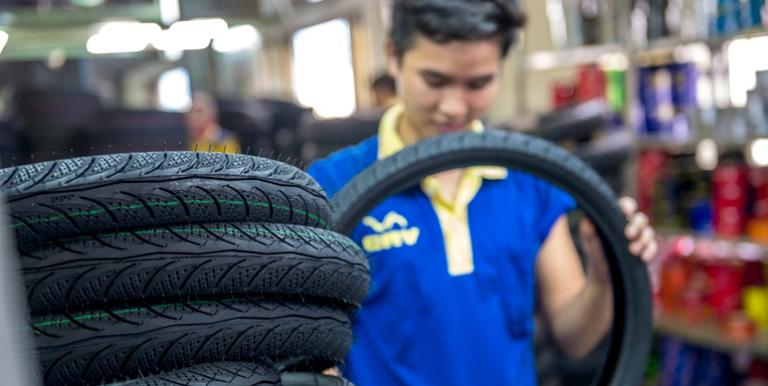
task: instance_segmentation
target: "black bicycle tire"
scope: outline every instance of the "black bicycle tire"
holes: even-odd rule
[[[315,373],[299,372],[285,372],[281,374],[282,386],[354,386],[351,382],[341,377],[329,376]]]
[[[213,362],[166,372],[153,376],[148,376],[137,379],[113,383],[106,386],[278,386],[282,385],[280,374],[271,366],[252,362]]]
[[[615,299],[613,333],[607,362],[598,378],[597,386],[622,386],[640,384],[650,348],[652,333],[652,308],[650,284],[646,266],[639,258],[630,255],[627,240],[622,232],[627,222],[618,206],[615,195],[598,174],[581,160],[554,144],[524,134],[488,130],[483,133],[455,133],[424,140],[372,165],[356,176],[335,195],[331,202],[334,215],[334,226],[339,233],[348,234],[370,210],[387,197],[416,184],[425,177],[442,171],[477,165],[495,165],[508,167],[535,175],[558,186],[571,195],[595,224],[606,248]]]
[[[107,309],[86,313],[59,315],[35,319],[31,325],[35,338],[44,384],[57,386],[99,384],[201,364],[222,360],[272,362],[290,358],[300,358],[330,367],[345,358],[352,341],[351,327],[347,313],[334,307],[293,303],[279,303],[255,299],[240,298],[146,306],[120,310]]]
[[[273,160],[254,156],[191,152],[147,152],[100,155],[44,162],[0,169],[0,188],[8,200],[12,223],[19,245],[65,237],[141,227],[206,222],[239,221],[257,221],[287,223],[328,228],[329,210],[327,198],[323,190],[309,175],[295,167]]]
[[[171,226],[86,236],[30,248],[21,248],[22,271],[27,289],[27,301],[33,315],[69,312],[107,305],[161,302],[180,299],[208,298],[212,296],[233,296],[237,294],[257,294],[304,298],[316,298],[348,305],[352,308],[359,306],[366,296],[370,280],[367,259],[358,246],[344,236],[328,230],[288,224],[249,223],[221,223]]]

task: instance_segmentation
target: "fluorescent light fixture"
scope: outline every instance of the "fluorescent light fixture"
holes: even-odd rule
[[[172,24],[180,19],[180,13],[179,0],[160,0],[159,2],[160,18],[163,24],[168,25]]]
[[[717,143],[712,138],[707,138],[701,140],[697,145],[695,155],[695,160],[700,169],[707,171],[712,171],[718,166],[719,158],[719,152]]]
[[[749,145],[748,152],[748,160],[751,161],[750,163],[757,167],[768,167],[768,138],[761,138],[753,140]]]
[[[214,38],[212,46],[215,51],[222,53],[241,51],[254,48],[260,45],[261,41],[261,37],[258,31],[251,25],[243,25],[239,26],[233,27],[224,33]]]
[[[160,26],[154,23],[141,23],[134,21],[124,21],[122,22],[111,22],[105,23],[99,31],[88,39],[86,47],[89,53],[96,54],[124,53],[139,52],[144,50],[156,37],[161,31]]]
[[[2,53],[3,49],[7,43],[9,39],[9,36],[7,32],[3,31],[0,30],[0,54]]]
[[[79,7],[88,7],[86,8],[95,7],[104,4],[104,0],[72,0],[73,4]]]
[[[210,44],[212,39],[227,32],[228,26],[226,22],[222,19],[214,18],[216,19],[196,19],[176,22],[167,30],[160,34],[153,44],[158,50],[197,50],[207,48]]]

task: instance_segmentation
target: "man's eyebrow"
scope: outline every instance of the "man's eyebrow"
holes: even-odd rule
[[[483,75],[469,79],[470,84],[471,83],[478,82],[485,82],[490,81],[495,78],[496,74],[486,74],[488,75]]]
[[[437,71],[426,69],[418,71],[422,76],[427,77],[436,78],[440,80],[451,80],[451,77]]]

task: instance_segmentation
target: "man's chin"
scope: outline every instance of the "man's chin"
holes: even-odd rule
[[[446,134],[458,132],[466,131],[466,126],[461,125],[463,126],[439,126],[435,127],[435,132],[441,134]]]

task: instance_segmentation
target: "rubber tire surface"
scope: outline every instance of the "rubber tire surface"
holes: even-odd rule
[[[280,375],[269,366],[246,362],[215,362],[172,371],[157,375],[129,381],[114,383],[107,386],[277,386],[281,385]]]
[[[347,234],[372,209],[385,198],[416,184],[427,176],[443,171],[464,167],[482,165],[499,165],[534,174],[558,186],[571,195],[597,227],[606,251],[613,285],[615,303],[612,339],[607,362],[598,380],[598,385],[622,386],[640,384],[650,348],[652,333],[652,309],[650,284],[646,266],[640,259],[629,254],[627,241],[623,233],[626,221],[610,188],[588,165],[563,149],[548,142],[523,134],[488,130],[484,133],[457,133],[440,136],[417,143],[392,156],[377,162],[359,174],[335,195],[332,201],[335,230]]]
[[[350,382],[343,378],[329,376],[313,373],[281,373],[282,386],[355,386]]]
[[[13,226],[19,245],[64,237],[150,226],[207,222],[254,221],[296,224],[328,228],[329,211],[327,199],[323,190],[310,176],[297,168],[277,161],[253,156],[187,152],[145,152],[92,156],[31,164],[0,170],[0,188],[9,202]]]
[[[351,325],[345,312],[332,307],[270,302],[256,300],[228,299],[230,300],[189,302],[41,318],[34,321],[32,327],[45,385],[77,385],[98,384],[200,364],[225,360],[269,362],[287,358],[301,358],[331,366],[346,357],[352,338]]]
[[[307,298],[319,298],[356,307],[365,299],[370,280],[367,258],[356,244],[344,236],[331,231],[296,225],[253,223],[221,223],[172,226],[82,237],[32,248],[21,248],[22,268],[27,288],[28,303],[33,316],[64,311],[68,312],[105,305],[145,303],[181,299],[239,294],[269,294]]]

